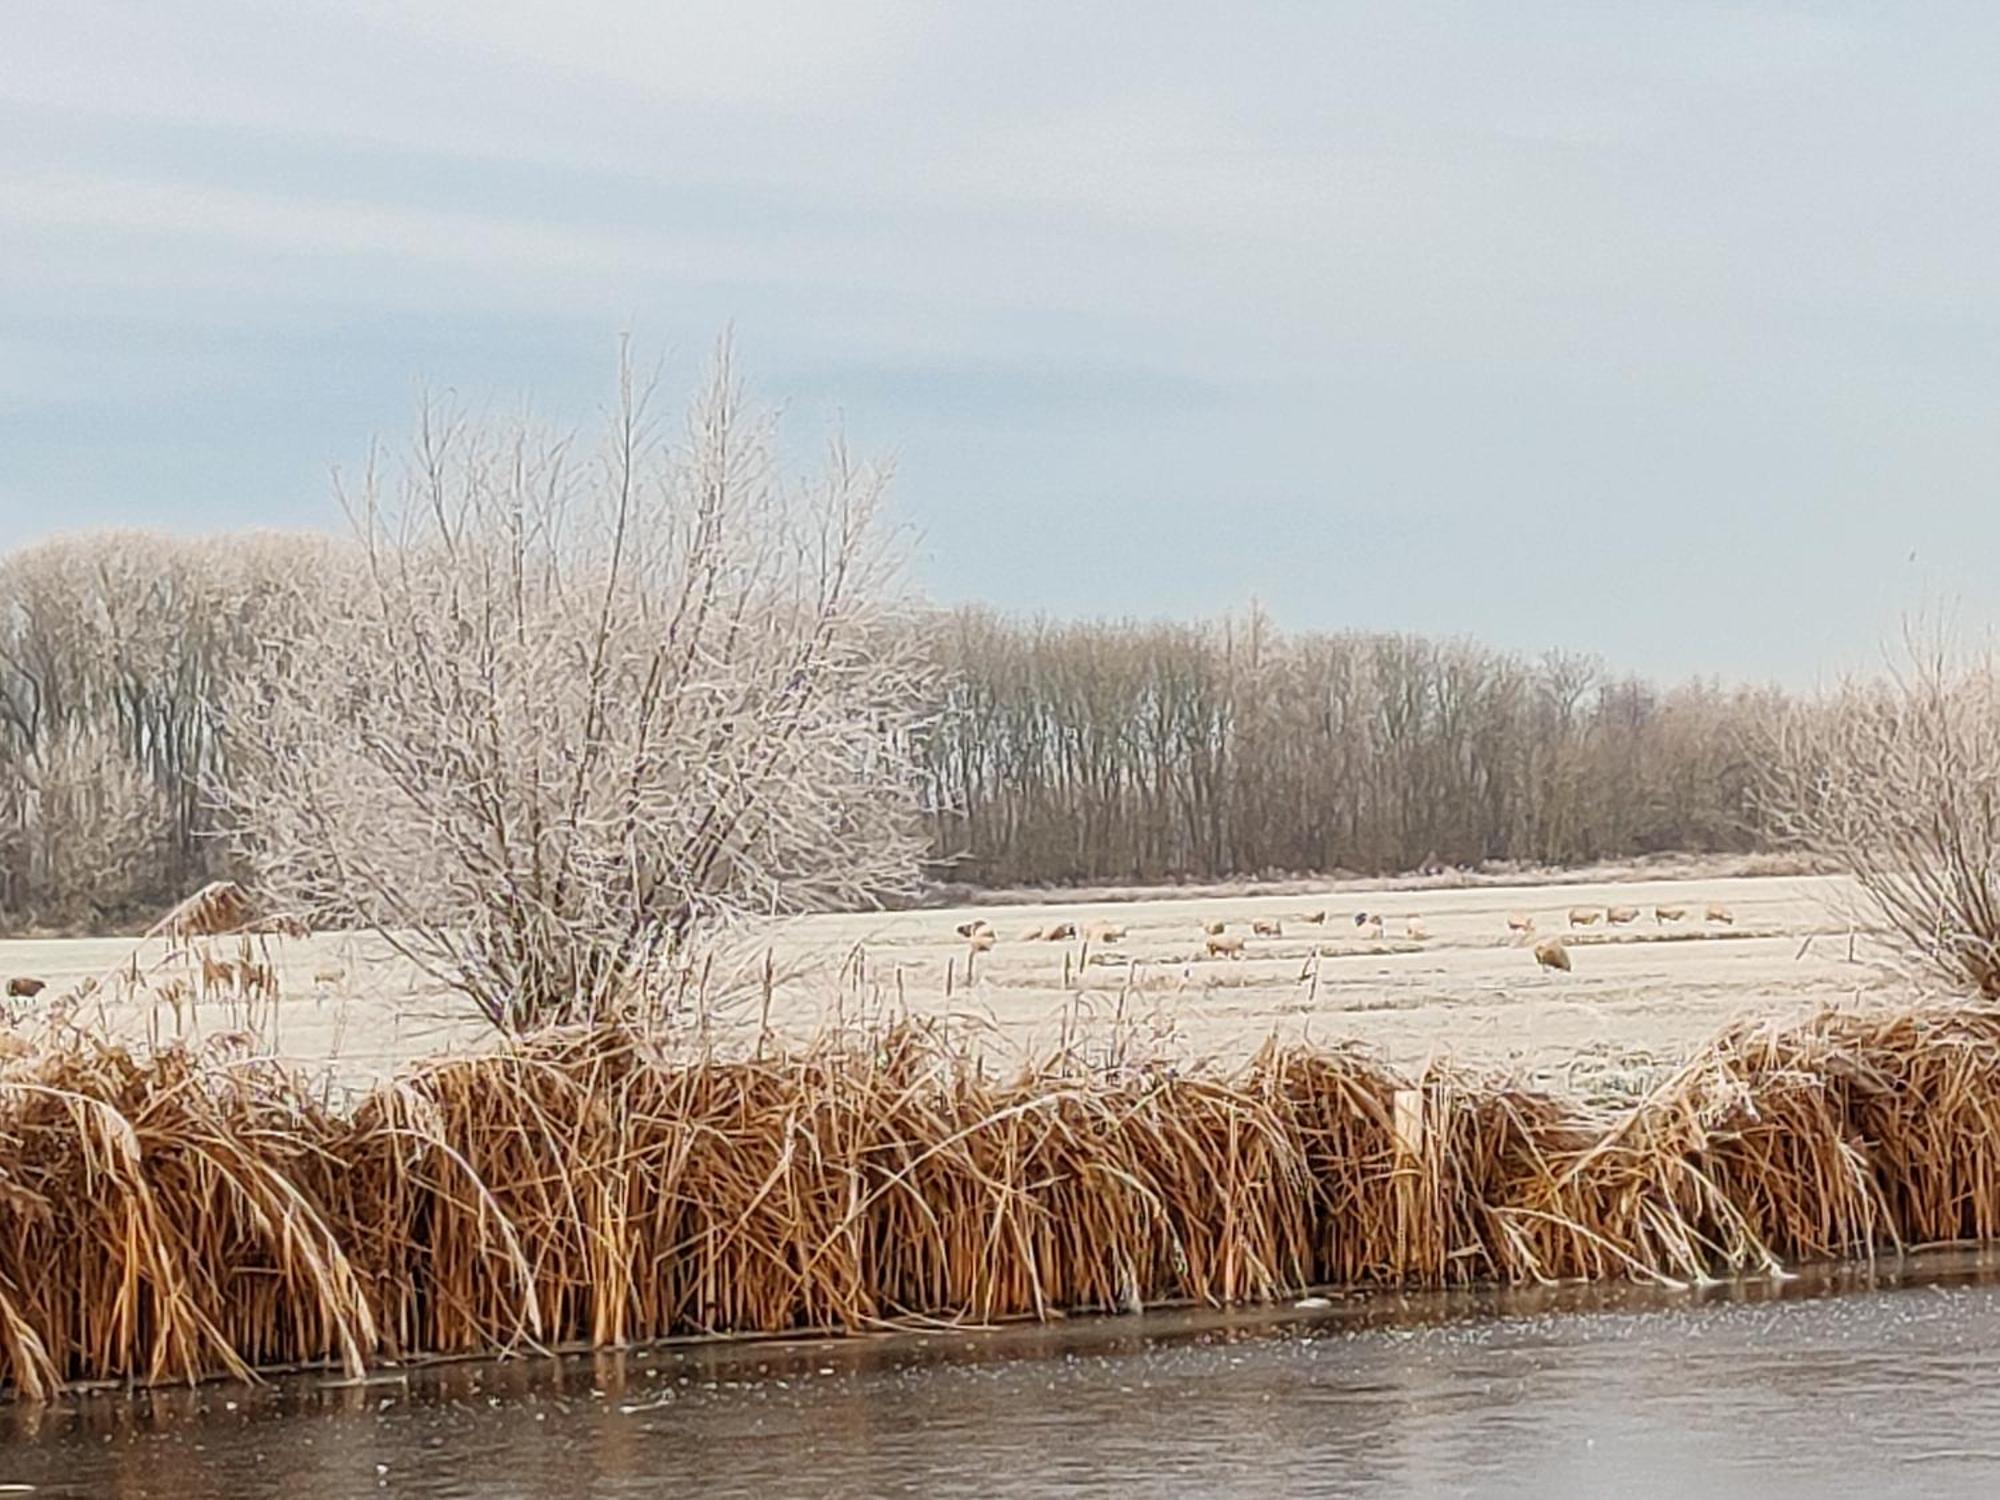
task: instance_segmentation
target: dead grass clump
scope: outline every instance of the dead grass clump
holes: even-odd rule
[[[264,918],[242,887],[226,879],[208,883],[173,907],[144,933],[146,937],[179,940],[237,934],[250,930],[273,931],[288,935],[303,935],[303,925],[290,918]]]
[[[1914,1244],[2000,1238],[2000,1139],[1992,1129],[2000,1093],[2000,1014],[1986,1006],[1937,1006],[1875,1017],[1828,1013],[1794,1033],[1775,1033],[1767,1045],[1805,1051],[1845,1129],[1847,1175],[1863,1181],[1876,1210],[1872,1223],[1850,1214],[1847,1233],[1822,1236],[1838,1249],[1860,1248],[1876,1224],[1886,1225],[1899,1243]],[[1793,1255],[1810,1248],[1810,1242],[1781,1241],[1781,1251]]]
[[[158,1382],[220,1372],[245,1375],[262,1363],[335,1360],[357,1374],[378,1344],[369,1302],[327,1217],[298,1187],[298,1170],[334,1133],[331,1120],[278,1074],[176,1050],[142,1062],[115,1048],[13,1060],[0,1075],[0,1379],[33,1396],[80,1377]]]
[[[2000,1238],[2000,1012],[1961,1006],[1734,1029],[1636,1101],[1599,1105],[1438,1065],[1406,1079],[1353,1049],[1268,1048],[1240,1075],[1122,1058],[1086,1067],[1073,1047],[1057,1063],[1003,1078],[939,1025],[911,1022],[769,1055],[667,1054],[645,1037],[611,1026],[543,1033],[487,1055],[422,1063],[345,1108],[329,1109],[273,1064],[173,1047],[143,1057],[92,1044],[0,1061],[0,1381],[33,1396],[79,1379],[186,1380],[292,1362],[366,1363],[415,1355],[618,1344],[676,1334],[859,1330],[908,1321],[980,1321],[1186,1300],[1216,1304],[1281,1297],[1313,1284],[1394,1286],[1624,1277],[1682,1280],[1914,1243]]]
[[[1280,1099],[1301,1146],[1315,1192],[1312,1282],[1354,1285],[1392,1282],[1411,1265],[1443,1261],[1443,1247],[1432,1244],[1426,1254],[1421,1200],[1426,1197],[1421,1170],[1414,1159],[1422,1140],[1398,1139],[1398,1122],[1411,1120],[1409,1092],[1397,1077],[1353,1049],[1327,1051],[1266,1047],[1250,1074],[1258,1088]]]

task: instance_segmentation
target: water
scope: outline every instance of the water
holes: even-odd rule
[[[1166,1313],[1040,1328],[848,1342],[685,1346],[589,1359],[450,1366],[356,1386],[303,1376],[268,1388],[106,1395],[0,1412],[0,1480],[67,1497],[483,1497],[757,1496],[1298,1495],[1812,1496],[1830,1493],[1989,1494],[2000,1484],[2000,1275],[1992,1262],[1957,1256],[1897,1269],[1681,1294],[1602,1289],[1342,1299],[1323,1310],[1252,1314]]]

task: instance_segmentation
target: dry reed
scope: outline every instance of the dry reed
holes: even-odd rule
[[[288,936],[305,936],[307,930],[300,920],[289,915],[261,915],[247,892],[233,881],[219,880],[210,882],[174,906],[146,931],[145,937],[182,940],[250,932],[265,932]]]
[[[337,1108],[273,1063],[172,1047],[144,1056],[89,1043],[0,1063],[0,1381],[30,1397],[88,1378],[172,1382],[292,1363],[368,1364],[422,1355],[618,1344],[675,1334],[867,1329],[907,1321],[984,1321],[1182,1300],[1223,1303],[1282,1297],[1311,1285],[1414,1285],[1620,1277],[1679,1281],[1908,1244],[2000,1236],[2000,1011],[1961,1005],[1732,1030],[1632,1104],[1602,1107],[1440,1066],[1406,1079],[1355,1051],[1271,1046],[1232,1076],[1157,1062],[1051,1066],[1004,1078],[938,1028],[914,1022],[769,1056],[670,1055],[616,1028],[542,1034],[490,1055],[427,1062]]]

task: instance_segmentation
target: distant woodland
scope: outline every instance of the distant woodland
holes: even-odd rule
[[[1659,852],[1748,850],[1759,843],[1751,799],[1757,729],[1779,705],[1777,695],[1692,682],[1669,688],[1609,673],[1592,657],[1558,652],[1529,660],[1470,642],[1403,635],[1283,633],[1261,615],[1210,624],[1027,623],[966,609],[938,627],[944,702],[928,755],[936,781],[931,848],[970,881],[993,884],[1178,879],[1342,870],[1372,874],[1499,860],[1562,864]]]
[[[1466,642],[1399,635],[1285,633],[1260,614],[1191,624],[1050,623],[968,609],[919,620],[935,669],[936,710],[922,734],[931,874],[979,884],[1145,881],[1337,870],[1377,873],[1496,860],[1566,863],[1657,852],[1747,850],[1761,839],[1751,806],[1757,728],[1780,705],[1774,694],[1693,682],[1670,687],[1610,674],[1593,658],[1560,652],[1529,659]],[[55,540],[0,558],[0,922],[11,928],[111,928],[162,908],[229,865],[218,795],[231,776],[230,690],[255,681],[275,641],[308,638],[331,538],[255,534],[194,540],[116,532]]]

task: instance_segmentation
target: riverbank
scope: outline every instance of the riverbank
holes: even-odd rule
[[[1098,1067],[1074,1060],[1004,1076],[941,1028],[919,1022],[752,1057],[671,1057],[615,1030],[548,1036],[480,1056],[429,1061],[340,1104],[272,1061],[171,1049],[146,1058],[104,1046],[12,1059],[0,1078],[0,1381],[31,1397],[80,1379],[172,1382],[324,1360],[354,1373],[415,1356],[620,1345],[675,1335],[872,1329],[899,1322],[968,1323],[1178,1301],[1222,1305],[1286,1298],[1309,1286],[1420,1286],[1626,1278],[1683,1280],[1924,1243],[1992,1240],[2000,1229],[2000,1144],[1986,1123],[2000,1102],[2000,1016],[1982,1008],[1928,1005],[1731,1028],[1643,1097],[1618,1106],[1477,1076],[1444,1062],[1408,1077],[1351,1049],[1272,1046],[1236,1071],[1197,1070],[1143,1049]]]
[[[1038,1497],[1054,1492],[1186,1496],[1506,1494],[1532,1498],[1754,1493],[1769,1500],[1855,1491],[1950,1496],[1991,1492],[2000,1459],[1984,1435],[2000,1429],[1989,1355],[2000,1335],[2000,1284],[1992,1255],[1944,1251],[1808,1268],[1797,1278],[1725,1280],[1687,1291],[1618,1284],[1362,1293],[1259,1308],[1166,1310],[966,1331],[921,1329],[864,1338],[670,1342],[561,1359],[436,1361],[355,1381],[313,1373],[245,1386],[108,1390],[51,1403],[0,1403],[0,1476],[42,1494],[173,1500],[195,1495],[395,1496],[437,1500],[493,1495],[791,1495],[804,1471],[819,1494]]]

